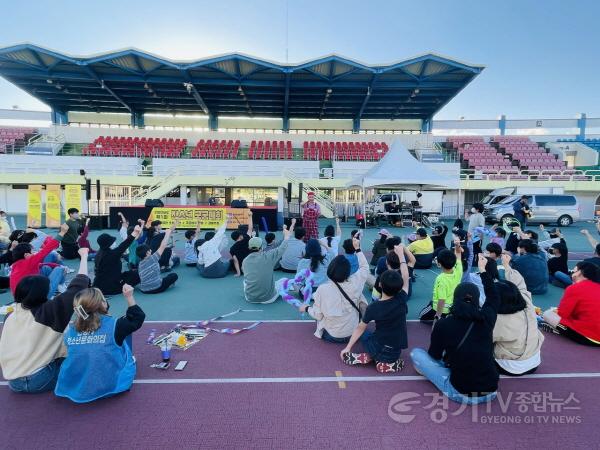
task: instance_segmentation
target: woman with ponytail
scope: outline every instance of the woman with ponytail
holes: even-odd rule
[[[328,251],[332,254],[331,258],[337,256],[339,252],[339,245],[341,238],[342,233],[340,225],[340,220],[336,216],[336,227],[329,225],[325,228],[324,233],[324,237],[319,239],[319,242],[328,249]]]
[[[328,251],[324,244],[320,243],[317,239],[310,239],[306,244],[303,258],[298,262],[297,276],[303,273],[308,269],[314,274],[313,279],[315,288],[327,282],[327,270],[332,257],[332,253]]]
[[[141,327],[145,318],[143,310],[137,305],[133,296],[133,287],[126,284],[122,288],[129,307],[124,316],[116,320],[108,315],[109,305],[100,290],[96,288],[85,289],[75,296],[73,307],[76,317],[74,324],[70,325],[64,335],[64,342],[67,348],[67,357],[62,364],[55,390],[57,396],[68,398],[77,403],[84,403],[115,395],[130,389],[136,373],[136,364],[132,351],[131,334]]]

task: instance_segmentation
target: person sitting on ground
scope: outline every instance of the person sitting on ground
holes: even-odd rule
[[[382,274],[381,279],[382,298],[378,301],[370,304],[353,333],[347,345],[340,353],[342,360],[348,365],[361,364],[368,364],[374,361],[378,372],[383,373],[400,372],[404,366],[404,362],[401,356],[402,349],[407,349],[407,340],[406,317],[408,311],[406,300],[408,289],[409,274],[404,257],[404,250],[401,244],[396,251],[401,263],[401,274],[396,271],[387,271]],[[364,347],[365,353],[352,353],[352,349],[359,339]],[[375,331],[371,333],[366,331],[367,326],[370,321],[375,321]]]
[[[306,234],[306,230],[302,227],[294,228],[294,238],[289,240],[288,245],[280,261],[281,271],[288,273],[296,273],[298,267],[298,263],[302,260],[306,244],[304,238]]]
[[[551,228],[548,232],[542,223],[539,226],[541,236],[539,238],[538,245],[541,249],[545,250],[549,249],[552,245],[556,243],[560,243],[567,247],[566,241],[559,228]]]
[[[39,252],[33,253],[31,244],[25,243],[18,244],[12,251],[12,255],[13,263],[11,267],[10,280],[10,290],[14,294],[17,286],[22,278],[32,275],[42,275],[48,278],[50,282],[50,287],[48,293],[50,299],[55,295],[59,287],[64,281],[66,271],[66,267],[56,264],[43,262],[46,256],[59,246],[60,242],[66,235],[69,229],[68,224],[62,224],[59,232],[56,238],[48,237]]]
[[[253,228],[252,213],[249,209],[249,226],[246,232],[239,229],[231,233],[231,237],[234,242],[230,249],[230,253],[232,257],[232,265],[235,271],[234,277],[238,277],[242,275],[242,264],[244,260],[250,253],[248,245],[250,238],[253,237]]]
[[[375,271],[375,276],[379,276],[387,270],[386,259],[387,254],[395,252],[395,247],[401,244],[401,240],[400,237],[392,236],[387,239],[385,244],[387,253],[383,256],[378,259]]]
[[[11,243],[15,238],[20,243],[32,244],[31,245],[33,253],[38,253],[48,236],[48,235],[40,230],[35,230],[28,227],[25,231],[21,230],[16,230],[10,235]],[[57,251],[53,249],[43,260],[44,263],[62,264],[63,259]]]
[[[393,235],[386,230],[382,228],[378,234],[379,238],[373,242],[372,255],[370,263],[372,266],[376,266],[380,258],[386,256],[387,252],[386,240]]]
[[[500,260],[501,257],[503,253],[503,249],[500,245],[496,243],[491,242],[486,245],[485,251],[486,249],[485,256],[490,258],[496,261]]]
[[[342,245],[344,252],[343,256],[350,262],[351,268],[351,275],[358,271],[359,267],[358,259],[355,253],[355,249],[353,245],[353,239],[345,239]]]
[[[405,247],[403,247],[409,273],[409,287],[407,297],[407,301],[412,295],[412,285],[413,281],[412,278],[414,270],[415,256]],[[400,259],[397,255],[395,249],[394,251],[388,252],[385,257],[386,266],[386,270],[395,270],[399,272],[401,268]],[[371,297],[372,301],[376,301],[380,299],[382,294],[380,280],[381,275],[378,275],[373,284],[373,288],[371,292]]]
[[[271,232],[267,232],[265,236],[263,244],[263,251],[267,252],[276,249],[281,245],[283,241],[278,241],[277,242],[275,233]]]
[[[178,280],[177,274],[171,272],[161,279],[160,259],[167,246],[168,241],[172,233],[176,227],[176,223],[174,223],[166,232],[162,240],[159,248],[153,253],[148,245],[145,244],[137,247],[136,252],[140,260],[138,270],[140,281],[140,289],[143,293],[150,294],[162,293],[166,290]]]
[[[306,270],[310,270],[312,272],[313,286],[313,290],[327,281],[327,269],[329,264],[332,259],[332,255],[325,246],[324,246],[316,239],[311,239],[306,243],[303,258],[299,261],[297,271],[297,276],[301,276]]]
[[[79,215],[79,210],[76,208],[71,208],[67,211],[69,218],[65,223],[68,227],[68,231],[63,238],[61,242],[61,249],[60,253],[63,258],[69,260],[78,258],[78,253],[77,251],[79,247],[77,243],[80,234],[83,229],[84,222]]]
[[[129,270],[133,271],[137,271],[139,263],[139,259],[137,256],[136,250],[138,246],[144,244],[146,241],[146,229],[144,226],[145,221],[141,219],[138,219],[138,224],[140,228],[138,237],[133,240],[130,245],[128,249],[128,266]],[[135,229],[135,226],[129,226],[127,232],[130,236]]]
[[[73,306],[76,316],[74,323],[69,326],[64,335],[64,340],[67,350],[67,355],[61,366],[54,392],[56,396],[68,398],[77,403],[85,403],[115,395],[131,389],[136,373],[136,362],[133,356],[132,334],[142,327],[146,314],[136,303],[133,295],[134,287],[124,284],[122,290],[128,305],[125,315],[116,320],[108,314],[109,306],[101,291],[95,288],[84,289],[75,296]]]
[[[313,296],[314,300],[314,305],[303,305],[299,307],[300,312],[306,312],[316,320],[316,326],[315,336],[328,342],[337,343],[347,343],[354,329],[358,326],[359,320],[365,312],[367,304],[362,292],[369,273],[369,267],[365,256],[360,247],[360,242],[357,238],[352,240],[359,263],[359,269],[355,274],[350,275],[350,262],[342,255],[336,256],[330,263],[327,269],[328,281],[320,286]]]
[[[441,224],[434,227],[431,235],[431,239],[433,243],[434,251],[434,257],[437,257],[440,251],[447,248],[445,240],[448,232],[448,228],[445,224]]]
[[[442,271],[436,278],[433,289],[433,297],[431,302],[420,311],[419,318],[422,322],[430,323],[444,317],[448,314],[453,303],[455,289],[460,284],[463,273],[462,255],[463,249],[457,238],[454,242],[454,253],[450,250],[442,250],[439,254],[437,260],[437,265]]]
[[[148,245],[153,253],[155,253],[161,245],[167,234],[162,229],[162,222],[159,220],[155,220],[151,222],[150,227],[147,231],[146,245]],[[166,243],[159,261],[161,271],[168,271],[172,267],[176,267],[179,263],[179,257],[172,255],[172,247]]]
[[[12,250],[20,243],[16,240],[10,241],[10,245],[8,249],[5,253],[0,254],[0,266],[5,264],[10,266],[13,263]],[[6,293],[10,286],[10,277],[8,276],[0,275],[0,294]]]
[[[85,219],[85,223],[82,231],[77,241],[79,248],[88,248],[89,252],[88,253],[90,259],[94,259],[97,252],[93,250],[90,243],[88,239],[89,233],[89,225],[90,219],[89,217]]]
[[[454,301],[449,315],[439,320],[433,328],[429,351],[418,348],[412,350],[411,357],[415,370],[429,380],[450,400],[465,404],[475,404],[489,402],[496,398],[499,376],[495,363],[494,354],[493,333],[500,304],[499,296],[494,282],[486,271],[487,259],[481,253],[477,261],[487,299],[481,308],[479,304],[479,289],[471,283],[460,283],[454,293]]]
[[[518,255],[514,256],[512,261],[512,265],[523,277],[529,291],[534,295],[545,294],[547,291],[549,277],[546,256],[540,252],[538,246],[532,240],[524,239],[519,242],[518,247]]]
[[[278,263],[286,249],[289,241],[290,233],[284,224],[283,231],[283,241],[277,248],[270,251],[262,250],[263,244],[262,239],[258,237],[251,238],[248,242],[250,253],[244,260],[242,264],[242,269],[244,276],[243,286],[245,299],[251,303],[258,303],[265,304],[272,303],[278,298],[279,294],[276,290],[273,275],[273,270]]]
[[[572,284],[572,281],[568,267],[568,250],[566,246],[561,243],[554,243],[549,250],[550,254],[547,263],[549,275],[549,282],[557,287],[564,288]]]
[[[549,309],[542,314],[545,322],[553,331],[570,339],[577,343],[589,346],[600,347],[600,268],[592,263],[583,261],[577,263],[572,274],[573,284],[566,288],[557,310]]]
[[[339,246],[341,238],[342,232],[340,225],[340,221],[338,217],[335,218],[336,228],[332,225],[327,225],[324,232],[324,237],[319,239],[319,242],[326,246],[331,253],[333,253],[333,257],[337,256],[339,252]]]
[[[79,273],[71,281],[66,291],[49,300],[50,284],[48,278],[38,275],[32,275],[22,278],[16,286],[14,311],[6,317],[0,339],[0,364],[4,378],[8,381],[9,388],[15,392],[36,393],[54,390],[60,367],[66,354],[63,342],[63,334],[71,319],[73,312],[73,299],[78,292],[89,287],[87,248],[79,249],[80,259]]]
[[[506,241],[504,248],[508,251],[513,255],[518,254],[518,245],[521,238],[521,229],[518,222],[513,220],[506,223],[506,226],[510,232]]]
[[[0,210],[0,251],[8,249],[10,245],[10,241],[9,237],[11,234],[11,228],[9,224],[7,216],[5,211]]]
[[[184,263],[189,267],[195,267],[197,263],[197,254],[195,245],[197,240],[200,239],[200,235],[201,231],[200,222],[198,224],[195,230],[186,230],[185,235],[186,240],[184,246]]]
[[[504,375],[517,376],[534,373],[541,363],[541,348],[544,337],[538,328],[537,317],[532,301],[531,293],[527,290],[525,282],[521,274],[510,266],[511,256],[505,252],[502,256],[502,262],[505,273],[505,280],[499,281],[495,284],[500,298],[500,303],[496,323],[493,330],[494,350],[494,355],[499,372]]]
[[[490,238],[490,243],[494,243],[498,244],[503,249],[505,245],[506,231],[502,228],[495,225],[490,229],[483,227],[479,227],[475,228],[474,232],[480,235],[484,235]]]
[[[431,268],[433,261],[433,253],[434,251],[432,239],[427,235],[427,231],[423,228],[419,228],[416,232],[416,240],[408,245],[408,250],[415,256],[416,260],[415,269],[427,269]]]
[[[594,264],[600,268],[600,242],[593,237],[590,232],[586,229],[582,229],[581,232],[587,239],[591,246],[594,250],[594,255],[590,258],[583,260],[586,262],[590,262]],[[600,235],[600,219],[597,220],[596,226]]]
[[[227,220],[214,232],[210,231],[205,234],[205,242],[198,248],[198,257],[197,268],[202,278],[222,278],[226,276],[231,267],[230,260],[223,258],[221,253],[222,247],[225,243],[226,239],[225,233],[228,221]]]
[[[93,286],[97,288],[105,295],[115,295],[121,293],[124,284],[137,285],[141,281],[136,271],[122,271],[122,263],[121,259],[124,252],[139,235],[144,224],[142,221],[141,224],[135,227],[131,234],[115,248],[111,248],[117,237],[104,233],[97,238],[99,249],[94,261],[95,265],[95,276]]]

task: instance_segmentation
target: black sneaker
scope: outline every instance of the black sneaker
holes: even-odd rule
[[[376,367],[377,371],[381,373],[393,373],[400,372],[404,367],[404,360],[401,358],[396,361],[392,363],[377,362]]]
[[[349,352],[344,354],[343,360],[345,364],[350,365],[361,365],[368,364],[372,361],[367,353],[355,353]]]

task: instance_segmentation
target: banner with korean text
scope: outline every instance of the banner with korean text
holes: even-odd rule
[[[41,222],[42,218],[42,185],[29,185],[28,190],[27,220],[27,227],[34,227],[38,228],[42,226]]]
[[[215,229],[221,226],[227,218],[229,218],[227,229],[237,229],[239,225],[249,225],[250,221],[249,216],[250,209],[244,208],[214,208],[192,207],[172,207],[164,208],[156,207],[152,211],[148,219],[149,222],[156,220],[161,220],[163,228],[169,228],[174,221],[178,221],[178,228],[184,228],[191,229],[196,228],[199,224],[202,229]]]
[[[46,185],[46,228],[55,228],[59,227],[61,222],[60,205],[61,193],[61,189],[60,185]]]

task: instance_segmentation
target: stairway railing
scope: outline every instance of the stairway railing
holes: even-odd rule
[[[315,186],[312,185],[305,180],[298,177],[297,174],[290,170],[286,170],[284,174],[288,181],[298,185],[302,182],[303,188],[302,190],[305,197],[310,192],[314,192],[315,196],[315,200],[322,208],[322,214],[326,217],[333,217],[335,214],[335,204],[329,195]]]

